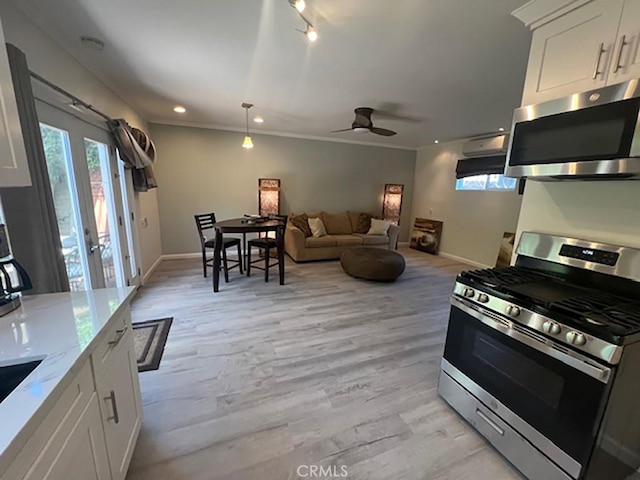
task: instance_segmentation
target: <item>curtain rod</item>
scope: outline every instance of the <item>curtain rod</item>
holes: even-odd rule
[[[113,122],[114,120],[112,118],[93,107],[92,105],[87,103],[53,83],[36,73],[30,70],[30,75],[35,79],[40,82],[57,92],[67,97],[73,101],[73,105],[79,105],[95,113],[103,118],[108,122]]]

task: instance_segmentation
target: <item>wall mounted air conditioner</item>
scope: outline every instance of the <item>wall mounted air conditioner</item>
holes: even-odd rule
[[[501,134],[496,136],[486,137],[474,139],[464,143],[462,152],[465,157],[475,157],[495,155],[503,153],[506,153],[508,145],[508,134]]]

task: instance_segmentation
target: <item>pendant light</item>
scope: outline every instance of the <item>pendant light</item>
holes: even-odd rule
[[[247,103],[242,103],[241,106],[245,109],[246,117],[246,135],[243,142],[242,147],[246,149],[252,149],[254,145],[253,144],[252,139],[249,133],[249,128],[248,115],[249,109],[253,107],[253,104]]]

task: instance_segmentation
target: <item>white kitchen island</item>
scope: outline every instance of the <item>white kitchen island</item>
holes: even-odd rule
[[[140,393],[129,306],[135,288],[129,287],[23,297],[23,304],[19,309],[0,319],[0,367],[38,360],[43,360],[0,405],[0,480],[124,480],[140,429],[142,419]]]

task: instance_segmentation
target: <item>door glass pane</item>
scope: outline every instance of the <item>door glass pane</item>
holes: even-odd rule
[[[133,233],[132,216],[128,194],[129,190],[127,183],[128,176],[123,163],[118,156],[117,161],[119,173],[122,196],[123,205],[125,216],[125,225],[127,240],[129,259],[131,274],[134,279],[137,275],[137,267],[135,253]]]
[[[71,291],[85,290],[91,288],[87,258],[82,242],[82,227],[79,220],[80,216],[76,189],[73,180],[73,169],[69,143],[68,132],[40,123],[41,132],[49,177],[60,236],[65,264]]]
[[[85,138],[84,142],[89,173],[94,213],[98,235],[97,243],[99,247],[94,254],[100,253],[105,283],[106,287],[124,286],[125,282],[118,238],[117,220],[109,164],[109,149],[107,145],[96,141]]]

